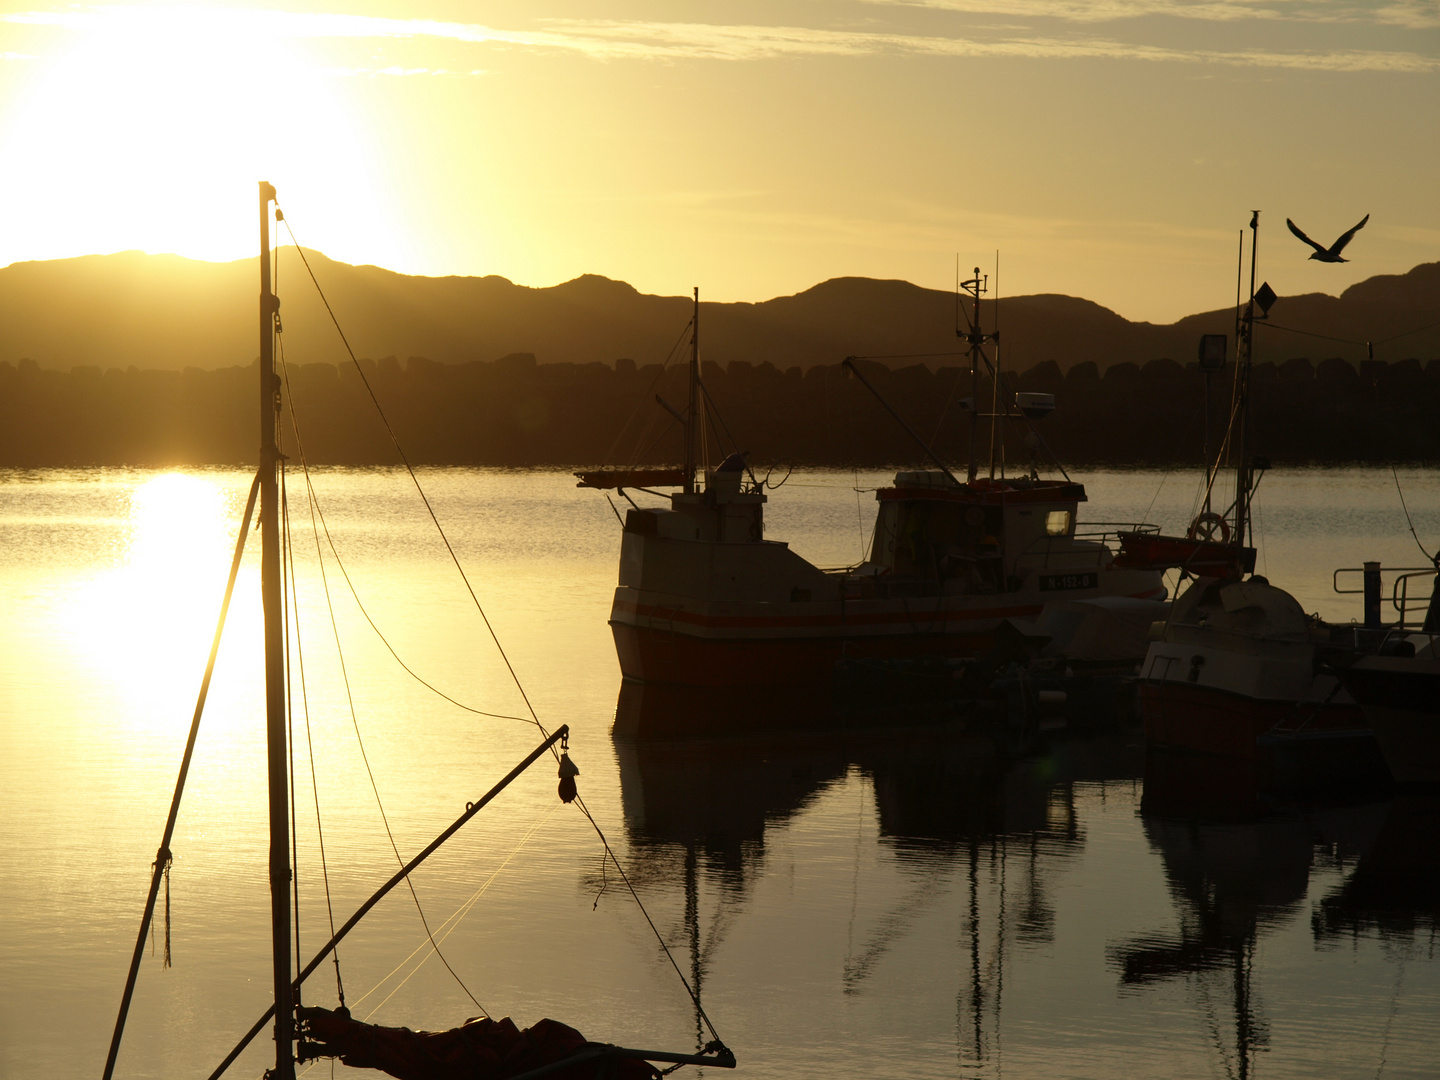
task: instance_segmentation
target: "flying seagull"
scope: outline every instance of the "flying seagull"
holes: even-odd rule
[[[1328,249],[1311,239],[1287,217],[1286,223],[1292,233],[1305,243],[1316,250],[1308,258],[1329,263],[1340,263],[1350,261],[1341,257],[1341,253],[1354,236],[1368,221],[1368,213],[1360,222],[1339,237]]]

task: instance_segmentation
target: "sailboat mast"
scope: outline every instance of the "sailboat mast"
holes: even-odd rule
[[[276,439],[279,384],[274,368],[274,319],[279,300],[272,294],[269,224],[270,205],[277,197],[272,184],[259,182],[261,285],[259,311],[260,365],[260,418],[261,586],[264,620],[267,752],[270,835],[269,874],[271,893],[274,1014],[275,1020],[276,1064],[271,1076],[276,1080],[294,1080],[293,1005],[289,946],[290,930],[289,886],[290,874],[287,737],[285,717],[285,699],[277,476],[280,457]]]
[[[694,494],[696,489],[695,478],[697,459],[696,447],[698,431],[698,389],[699,381],[698,332],[699,312],[698,287],[694,287],[694,309],[692,319],[692,347],[691,351],[687,417],[685,432],[686,443],[685,454],[685,494]]]

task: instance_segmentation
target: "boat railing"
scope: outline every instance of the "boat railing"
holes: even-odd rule
[[[1426,567],[1375,567],[1373,572],[1396,575],[1392,583],[1390,599],[1391,606],[1399,615],[1397,629],[1422,628],[1428,613],[1437,575],[1440,569],[1433,565]],[[1365,591],[1363,581],[1366,568],[1345,567],[1336,569],[1332,575],[1332,587],[1334,592],[1341,595],[1363,595]],[[1409,597],[1409,585],[1413,579],[1432,579],[1431,590],[1423,596]],[[1361,587],[1341,588],[1339,581],[1341,574],[1362,575]],[[1418,614],[1412,616],[1412,608],[1418,609]]]
[[[1399,613],[1399,623],[1402,628],[1423,626],[1429,610],[1438,568],[1432,567],[1424,570],[1410,570],[1399,575],[1393,585],[1391,601],[1392,605]],[[1417,596],[1414,602],[1420,606],[1420,615],[1412,620],[1409,616],[1409,606],[1408,587],[1410,580],[1416,578],[1429,578],[1432,582],[1430,592],[1426,594],[1423,600]]]
[[[1161,526],[1149,523],[1084,521],[1077,523],[1072,538],[1105,543],[1107,546],[1114,545],[1118,546],[1120,535],[1134,533],[1150,535],[1159,535]]]

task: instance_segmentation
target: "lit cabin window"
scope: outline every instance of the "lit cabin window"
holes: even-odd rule
[[[1050,536],[1066,536],[1070,533],[1072,522],[1072,512],[1068,510],[1055,510],[1047,513],[1046,522],[1046,534]]]

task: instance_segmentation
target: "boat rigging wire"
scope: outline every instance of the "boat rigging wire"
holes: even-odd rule
[[[291,654],[292,609],[296,652],[300,658],[300,678],[312,781],[312,792],[315,797],[317,832],[320,838],[327,910],[332,934],[334,929],[327,870],[323,852],[323,836],[315,775],[313,744],[309,739],[308,695],[305,691],[299,620],[298,593],[294,586],[294,564],[284,455],[279,460],[281,571],[283,638],[285,693],[287,769],[289,800],[292,925],[294,940],[294,961],[296,969],[302,964],[300,880],[293,702],[293,666],[287,661]],[[271,293],[279,298],[279,251],[271,253]],[[281,344],[282,328],[277,308],[272,312],[270,326],[272,344]],[[343,992],[337,951],[335,958],[337,991],[343,1006]],[[298,988],[293,998],[295,1006],[301,1006],[301,997]],[[280,399],[272,397],[272,408],[279,413]],[[281,365],[284,366],[282,345]]]
[[[563,804],[558,802],[551,805],[543,815],[535,821],[518,843],[499,865],[490,874],[475,892],[441,923],[439,940],[444,941],[450,936],[499,876],[540,829],[562,808]],[[399,972],[431,943],[428,939],[419,945],[388,973],[379,980],[373,988],[355,1000],[357,1006],[366,1000]],[[423,959],[376,1005],[364,1016],[367,1023],[418,972],[429,956]]]
[[[716,1042],[722,1042],[704,1009],[697,994],[675,960],[671,951],[660,932],[646,910],[623,867],[581,796],[577,795],[574,802],[585,818],[590,822],[601,842],[605,853],[614,864],[622,880],[661,946],[664,953],[691,999],[699,1016],[703,1019],[706,1028]]]
[[[607,502],[615,515],[617,520],[621,525],[623,530],[624,524],[624,519],[619,512],[608,492],[605,493],[605,495]]]
[[[294,609],[296,652],[311,779],[319,850],[329,927],[332,937],[335,931],[333,903],[328,874],[328,864],[318,792],[318,778],[315,762],[314,744],[308,702],[308,689],[305,676],[302,640],[299,619],[298,592],[295,582],[295,570],[287,493],[285,484],[286,474],[282,468],[281,475],[282,507],[285,526],[283,531],[287,567],[289,572],[290,603],[287,607],[287,627],[290,608]],[[338,947],[333,954],[338,999],[341,1006],[346,1005],[340,966]],[[295,876],[296,887],[297,969],[302,963],[298,940],[299,907],[298,896],[298,866]],[[298,817],[292,808],[292,822]]]
[[[1361,341],[1328,335],[1272,323],[1267,320],[1263,322],[1257,321],[1256,325],[1334,342],[1365,347],[1373,352],[1373,346],[1385,344],[1440,326],[1440,321],[1425,325],[1382,339],[1370,341]]]
[[[311,494],[315,501],[314,512],[318,517],[320,526],[335,562],[361,614],[385,647],[402,669],[425,688],[464,711],[489,718],[510,720],[530,724],[535,722],[529,718],[487,711],[465,704],[433,685],[405,662],[370,615],[338,551],[311,480],[302,443],[297,449]],[[284,369],[293,429],[296,424],[295,399],[289,388],[289,370],[287,365]],[[296,440],[301,441],[296,427]]]
[[[444,531],[432,506],[409,460],[380,404],[377,396],[357,358],[343,330],[335,313],[323,291],[313,270],[289,223],[278,206],[275,211],[277,220],[284,223],[294,245],[296,252],[300,257],[305,268],[320,297],[321,301],[330,317],[339,335],[349,357],[369,395],[394,446],[432,521],[444,544],[452,562],[455,566],[471,598],[487,629],[496,648],[524,702],[534,724],[546,738],[545,742],[520,766],[509,774],[505,780],[492,791],[492,795],[511,780],[541,754],[547,750],[558,759],[560,755],[554,748],[555,742],[563,738],[568,742],[568,726],[563,726],[553,734],[548,733],[543,725],[510,660],[479,600],[447,536]],[[640,899],[613,850],[611,848],[603,832],[594,818],[585,806],[582,799],[577,795],[574,801],[594,829],[610,859],[615,865],[642,915],[650,926],[667,958],[673,967],[694,1004],[698,1013],[703,1017],[707,1028],[709,1029],[716,1044],[723,1049],[723,1044],[700,1004],[698,996],[692,988],[681,971],[663,937],[659,932]],[[345,934],[351,926],[353,926],[383,893],[388,892],[395,882],[401,877],[405,879],[414,897],[414,887],[409,881],[408,873],[419,861],[430,853],[436,848],[467,820],[470,815],[490,798],[489,794],[482,803],[477,804],[460,819],[428,848],[408,864],[403,865],[396,878],[392,878],[390,882],[383,888],[382,892],[375,897],[358,911],[339,933],[333,937],[321,955],[334,947],[338,942],[339,938]],[[258,1022],[256,1026],[233,1052],[231,1057],[218,1069],[211,1079],[220,1074],[243,1048],[258,1032],[273,1014],[274,1008],[272,1004],[270,1012]],[[296,986],[307,976],[311,973],[322,957],[318,954],[294,981]],[[308,469],[306,468],[307,487],[310,493],[310,498],[314,501],[314,493]],[[425,922],[427,934],[430,934],[430,929],[424,917],[423,911],[421,911],[422,922]],[[293,426],[295,420],[295,413],[292,405],[291,413]],[[482,1006],[470,995],[473,1002],[484,1011]],[[346,682],[347,698],[349,694],[348,678]],[[442,962],[444,959],[436,945],[437,955],[441,955]],[[415,899],[418,910],[419,904],[418,895]],[[337,631],[337,649],[339,648],[338,629]],[[366,759],[367,773],[369,770],[368,758]],[[387,835],[389,832],[388,820],[386,821]],[[326,592],[328,604],[329,600],[328,586]],[[372,786],[374,785],[373,773],[371,776]],[[392,848],[394,845],[393,835],[391,836]],[[357,723],[356,731],[358,739],[359,733]],[[431,935],[432,946],[434,944],[433,935]],[[395,852],[399,859],[398,847]],[[332,605],[332,623],[334,618]],[[376,793],[377,801],[379,797],[377,789]],[[323,577],[323,560],[322,562],[322,579]],[[297,428],[297,443],[299,437]],[[302,450],[302,465],[304,460]],[[315,510],[318,514],[318,504]],[[316,539],[318,548],[318,533]],[[352,703],[352,717],[353,715],[353,701]],[[463,990],[465,984],[461,983]],[[382,818],[384,817],[382,806]],[[456,979],[460,981],[457,974]],[[367,614],[367,621],[370,621]],[[450,967],[447,961],[446,966]],[[694,321],[692,318],[692,328]],[[469,995],[468,988],[466,994]],[[348,574],[346,577],[348,583]]]
[[[705,411],[707,419],[723,456],[723,450],[724,444],[715,425],[717,420],[723,429],[735,452],[739,452],[739,443],[730,431],[723,415],[718,408],[703,381],[698,384],[708,406]],[[759,483],[747,459],[745,463],[745,468],[750,477],[752,484]]]
[[[316,497],[303,450],[295,412],[292,406],[291,418],[306,480],[306,486],[319,572],[329,615],[339,668],[357,744],[386,834],[397,862],[403,866],[405,861],[398,849],[368,756],[361,733],[331,594],[316,520]],[[488,1018],[489,1013],[469,989],[436,944],[416,889],[407,875],[405,880],[420,919],[442,963],[475,1006]],[[285,470],[283,456],[281,462],[282,490],[282,519],[288,523],[288,505],[284,502],[283,481]],[[289,371],[284,363],[282,351],[282,370]]]
[[[653,379],[645,395],[637,400],[629,416],[622,425],[605,456],[605,460],[611,460],[626,432],[644,404],[655,393],[656,388],[676,356],[691,330],[693,323],[693,317],[686,324]],[[643,431],[641,437],[642,441],[644,437]]]
[[[1391,465],[1392,474],[1406,519],[1411,534],[1422,553],[1430,562],[1440,565],[1440,551],[1434,554],[1427,551],[1419,539],[1405,501],[1395,466]]]
[[[299,255],[376,410],[441,539],[524,702],[535,726],[544,734],[545,729],[469,580],[431,504],[380,403],[308,261],[291,228],[288,219],[281,217]]]
[[[466,811],[381,886],[359,907],[326,944],[292,980],[292,986],[298,987],[305,980],[376,904],[426,859],[545,753],[553,752],[554,744],[569,736],[569,726],[563,725],[545,739],[476,802],[466,804]],[[262,1030],[274,1015],[273,1003],[210,1075],[208,1080],[217,1080]]]
[[[1172,463],[1162,476],[1160,483],[1155,492],[1150,503],[1141,518],[1142,521],[1148,521],[1154,506],[1166,482],[1174,467]]]
[[[292,911],[291,920],[294,942],[294,961],[297,968],[303,961],[301,947],[298,821],[296,808],[295,749],[293,703],[292,664],[284,664],[286,742],[290,832],[289,849]],[[293,585],[293,552],[289,532],[290,519],[282,456],[279,476],[283,650],[287,661],[291,653],[291,611],[296,595]],[[294,621],[298,649],[299,615],[296,607]],[[302,1003],[297,990],[293,1000],[297,1007]],[[313,779],[313,751],[311,757]],[[283,590],[291,586],[288,594]],[[308,710],[306,716],[308,731]]]
[[[152,869],[152,878],[108,1054],[103,1076],[107,1080],[112,1077],[161,881],[162,876],[172,859],[170,845],[212,678],[226,620],[260,486],[261,476],[258,470],[251,486],[238,530],[235,549],[205,670],[201,683],[162,839]]]

